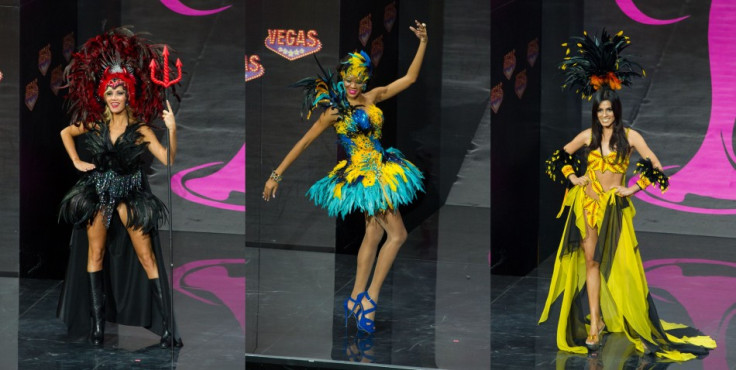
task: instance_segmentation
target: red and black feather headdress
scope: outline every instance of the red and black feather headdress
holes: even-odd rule
[[[67,109],[70,115],[70,124],[79,125],[102,121],[105,108],[103,97],[105,89],[109,86],[123,85],[128,93],[128,105],[138,120],[148,124],[160,114],[163,108],[164,88],[152,82],[148,68],[150,62],[154,57],[161,64],[163,45],[155,44],[126,28],[119,27],[87,40],[73,56],[72,60],[64,73],[69,89],[66,98]]]

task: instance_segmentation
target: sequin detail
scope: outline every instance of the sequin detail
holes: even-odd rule
[[[133,190],[140,190],[142,187],[142,175],[140,170],[128,175],[121,175],[114,171],[110,170],[103,172],[93,172],[91,175],[95,185],[95,188],[100,200],[100,209],[103,213],[105,220],[105,227],[109,228],[112,216],[118,203],[122,200]]]

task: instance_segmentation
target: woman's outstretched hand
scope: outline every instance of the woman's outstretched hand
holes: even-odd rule
[[[421,42],[427,42],[428,38],[426,26],[426,23],[420,23],[419,21],[415,20],[416,27],[417,28],[409,26],[410,30],[414,32]]]
[[[276,191],[278,187],[278,183],[272,179],[269,178],[266,183],[263,190],[262,197],[264,201],[268,201],[272,198],[276,198]]]

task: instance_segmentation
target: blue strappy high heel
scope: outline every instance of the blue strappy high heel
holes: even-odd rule
[[[361,309],[360,302],[359,304],[360,299],[360,295],[358,295],[357,299],[353,299],[349,296],[344,302],[343,306],[345,310],[345,325],[347,328],[349,318],[352,316],[357,317]],[[348,308],[348,303],[351,302],[354,304],[352,310]]]
[[[377,304],[372,300],[367,291],[358,295],[357,300],[360,305],[360,311],[356,316],[358,320],[357,325],[358,329],[366,332],[370,334],[375,332],[374,320],[365,317],[365,315],[376,311]],[[372,306],[372,307],[367,309],[362,306],[362,299],[365,297]]]

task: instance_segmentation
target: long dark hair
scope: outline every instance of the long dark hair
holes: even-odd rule
[[[613,133],[609,141],[609,149],[617,152],[616,159],[617,164],[621,162],[629,155],[630,147],[627,137],[621,118],[622,114],[622,108],[620,100],[616,92],[607,88],[602,88],[593,95],[592,116],[592,134],[590,146],[591,150],[601,147],[601,155],[603,155],[601,145],[603,128],[597,116],[599,106],[604,101],[610,101],[614,114]]]

